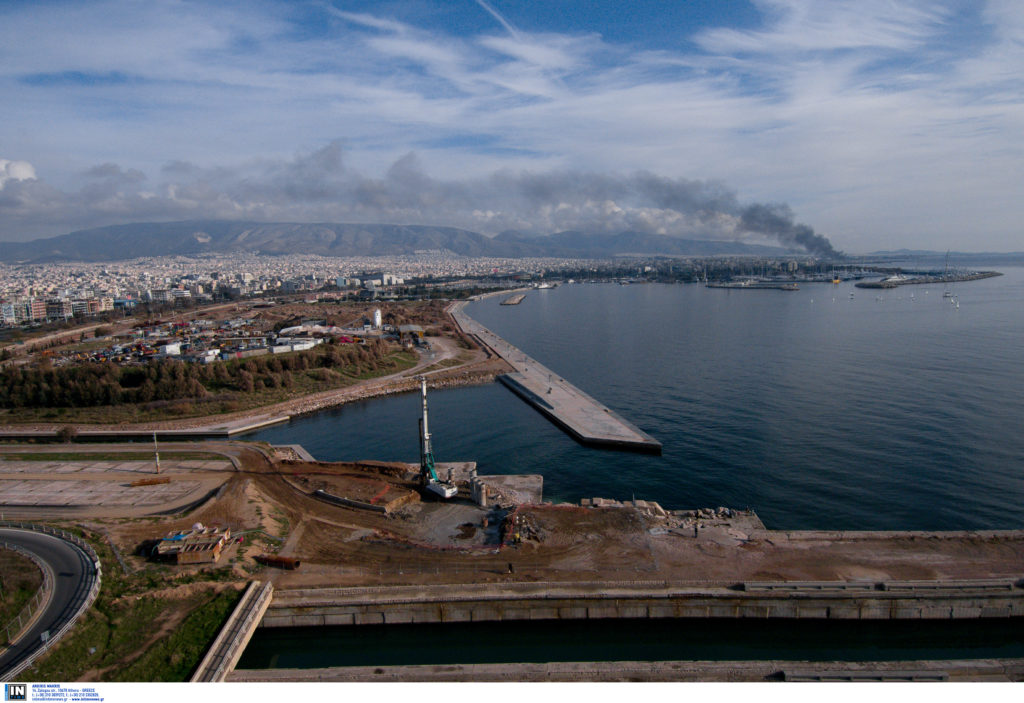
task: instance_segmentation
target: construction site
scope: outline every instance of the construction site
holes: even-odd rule
[[[411,386],[420,393],[420,417],[408,429],[419,437],[419,462],[319,462],[302,447],[222,440],[195,442],[162,440],[151,452],[141,444],[0,445],[0,511],[7,527],[42,521],[80,532],[104,559],[102,579],[118,584],[98,613],[88,611],[85,622],[35,663],[35,678],[102,679],[131,664],[91,643],[103,639],[91,632],[114,613],[140,607],[144,596],[160,599],[161,612],[135,624],[146,647],[155,647],[190,617],[197,601],[230,603],[230,613],[201,644],[202,661],[179,664],[192,680],[714,680],[722,678],[722,665],[703,662],[555,667],[514,663],[501,666],[235,669],[251,637],[261,629],[524,621],[655,620],[919,621],[1019,621],[1024,615],[1024,531],[872,532],[768,530],[754,511],[710,506],[668,511],[655,501],[588,498],[574,504],[545,502],[543,478],[537,474],[487,475],[471,461],[451,462],[435,457],[428,404],[428,379],[420,375]],[[920,662],[880,665],[840,662],[732,666],[730,680],[764,680],[781,672],[825,680],[839,671],[867,680],[934,678],[1012,680],[1024,679],[1024,658],[979,663]],[[576,413],[575,422],[600,417],[594,433],[606,432],[607,419],[593,400],[567,384],[561,391],[572,401],[548,405],[552,413]],[[471,330],[490,355],[495,353],[488,330]],[[647,443],[649,438],[624,436],[613,441]],[[632,431],[623,420],[614,431]]]
[[[0,491],[5,519],[57,521],[84,529],[108,542],[125,574],[172,568],[176,578],[252,583],[222,631],[218,651],[200,671],[216,680],[361,680],[381,677],[362,670],[233,670],[249,639],[258,628],[418,623],[621,618],[956,619],[1024,617],[1024,532],[788,532],[767,530],[755,513],[726,507],[667,511],[655,502],[588,499],[577,505],[545,503],[540,475],[482,476],[472,462],[435,462],[431,445],[424,383],[419,464],[315,461],[302,449],[235,442],[163,443],[161,464],[138,459],[138,445],[76,446],[77,459],[45,459],[62,448],[4,446],[0,452]],[[464,680],[490,680],[514,670],[521,679],[585,679],[579,669],[501,668],[460,668]],[[382,669],[386,680],[448,680],[440,668]],[[649,679],[707,679],[715,667],[693,670],[651,665]],[[999,663],[999,677],[1020,678],[1020,661]],[[606,664],[593,668],[594,679],[617,679],[616,669]],[[197,587],[172,589],[187,603]]]

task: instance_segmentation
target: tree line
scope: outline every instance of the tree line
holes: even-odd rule
[[[93,363],[56,367],[45,360],[31,367],[10,367],[0,370],[0,408],[40,408],[108,406],[188,399],[200,399],[209,395],[228,392],[254,393],[267,388],[292,388],[298,374],[310,374],[318,380],[327,381],[336,373],[358,376],[385,368],[388,364],[385,358],[391,350],[385,342],[371,341],[364,345],[322,344],[310,350],[204,364],[164,359],[131,366],[120,366],[111,362]]]

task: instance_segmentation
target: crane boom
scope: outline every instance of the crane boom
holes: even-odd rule
[[[425,483],[438,480],[435,467],[428,424],[428,412],[426,379],[421,377],[422,416],[420,420],[420,457],[421,477]]]
[[[436,472],[435,463],[433,454],[428,422],[427,386],[425,377],[421,377],[422,416],[419,421],[420,437],[420,479],[424,486],[429,490],[446,499],[457,495],[457,490],[455,486],[440,481]]]

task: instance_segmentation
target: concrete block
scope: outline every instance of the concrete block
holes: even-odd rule
[[[281,615],[272,615],[268,613],[263,618],[261,622],[261,627],[294,627],[293,616],[285,614]]]
[[[445,605],[441,610],[440,615],[443,622],[471,622],[473,619],[473,611],[472,606],[464,605]]]
[[[917,603],[909,604],[905,604],[895,603],[890,611],[890,619],[921,619],[921,608]]]
[[[559,619],[559,609],[554,607],[535,607],[530,609],[530,619],[535,620],[542,620]]]
[[[619,617],[620,608],[615,605],[588,605],[587,610],[589,619],[614,618]]]
[[[624,618],[648,618],[648,608],[644,605],[624,605],[619,608],[619,617]]]
[[[409,609],[412,615],[412,622],[419,623],[438,623],[444,621],[441,611],[436,608],[429,607],[419,609],[413,608]]]
[[[324,615],[324,624],[331,626],[349,626],[354,624],[353,613],[329,613]]]
[[[530,614],[532,610],[528,607],[505,607],[501,609],[502,611],[501,620],[527,620],[531,619]]]
[[[376,610],[377,611],[361,612],[354,613],[354,624],[359,625],[369,625],[384,624],[384,616],[383,612]]]
[[[922,619],[949,619],[953,617],[953,608],[947,605],[937,605],[933,606],[921,607],[921,615]]]
[[[298,615],[292,617],[293,626],[298,627],[321,626],[325,624],[325,618],[323,615],[315,614],[313,615]]]
[[[855,605],[838,605],[830,607],[829,616],[830,619],[861,619],[861,610]]]
[[[671,605],[649,605],[647,608],[647,617],[652,618],[669,618],[677,616],[677,608]]]
[[[413,611],[400,609],[389,609],[383,613],[384,620],[386,624],[406,624],[416,622]]]
[[[478,621],[499,621],[503,619],[503,610],[496,606],[490,605],[475,605],[471,611],[471,620],[475,622]]]
[[[675,607],[676,617],[695,618],[705,618],[710,617],[711,607],[705,603],[693,602],[678,603]]]
[[[823,619],[827,618],[828,610],[826,606],[819,606],[807,604],[800,604],[797,608],[798,617],[803,618],[808,618]]]
[[[771,610],[773,618],[792,618],[797,616],[798,604],[794,602],[780,602],[773,605]]]
[[[862,602],[858,604],[858,617],[861,619],[870,620],[889,619],[891,608],[890,603],[877,601],[870,601],[866,602]]]

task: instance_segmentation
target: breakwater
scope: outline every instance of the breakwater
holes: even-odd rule
[[[744,281],[740,282],[711,282],[706,284],[706,288],[732,289],[741,290],[771,290],[796,291],[800,289],[796,283],[791,283],[764,281]]]
[[[587,394],[471,318],[464,311],[465,302],[457,302],[448,309],[463,332],[504,360],[514,368],[514,372],[499,376],[498,380],[557,425],[583,444],[633,450],[661,454],[662,444]]]
[[[987,271],[967,274],[949,275],[929,275],[915,276],[911,278],[887,278],[880,281],[863,281],[855,283],[855,287],[869,289],[888,289],[908,285],[964,282],[985,279],[1003,275],[1002,273],[993,271]]]

